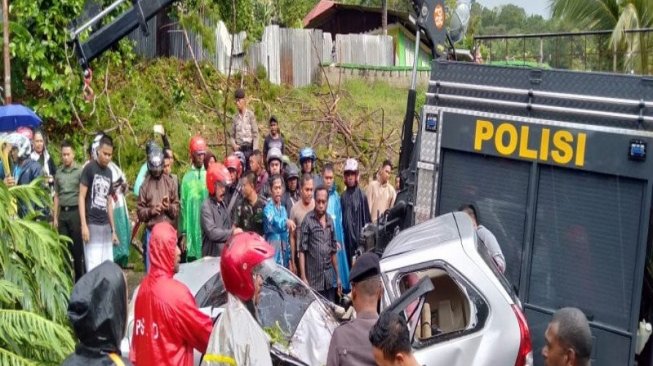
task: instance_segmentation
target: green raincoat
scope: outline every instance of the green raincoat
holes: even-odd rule
[[[181,186],[181,197],[180,228],[180,232],[186,234],[187,254],[187,260],[189,262],[202,257],[201,251],[202,245],[202,235],[200,223],[201,207],[208,194],[205,180],[206,172],[203,166],[199,169],[193,167],[184,175]]]

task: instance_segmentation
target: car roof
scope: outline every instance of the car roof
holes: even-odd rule
[[[192,295],[195,296],[199,290],[211,277],[220,272],[220,257],[204,257],[204,258],[188,263],[184,263],[180,265],[179,272],[173,277],[177,280],[181,282],[188,287]]]
[[[473,225],[468,215],[462,212],[453,212],[444,214],[420,224],[409,228],[399,233],[387,246],[381,258],[384,259],[406,253],[427,250],[431,252],[434,248],[449,246],[453,244],[459,246],[466,242],[474,243],[474,236]]]

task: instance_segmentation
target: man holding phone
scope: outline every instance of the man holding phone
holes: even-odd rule
[[[146,271],[149,270],[149,259],[147,252],[151,230],[155,224],[165,221],[170,222],[175,228],[180,209],[177,185],[169,174],[163,174],[164,160],[164,155],[162,150],[158,147],[154,147],[150,151],[147,158],[147,163],[148,173],[139,191],[138,206],[137,212],[139,220],[147,225],[145,242],[143,248],[143,253],[145,261]]]

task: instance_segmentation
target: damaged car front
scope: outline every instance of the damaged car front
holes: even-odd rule
[[[286,269],[270,260],[260,266],[261,284],[260,298],[255,309],[237,299],[232,299],[251,310],[255,311],[258,326],[261,332],[256,332],[259,336],[263,336],[270,346],[269,350],[274,365],[313,365],[326,364],[326,357],[332,333],[339,324],[339,314],[343,313],[338,307],[319,296],[296,276]],[[188,287],[201,311],[211,316],[216,325],[225,314],[229,301],[229,295],[226,291],[220,273],[220,257],[207,257],[194,262],[182,264],[175,278]],[[133,328],[134,304],[138,289],[135,289],[129,308],[127,334],[120,347],[123,354],[128,356]],[[200,365],[202,361],[202,354],[196,351],[194,365]]]

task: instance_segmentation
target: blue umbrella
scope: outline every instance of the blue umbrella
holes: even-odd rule
[[[25,127],[38,128],[42,122],[40,118],[28,107],[18,104],[9,104],[11,105],[0,106],[0,132],[11,132],[20,127]]]

